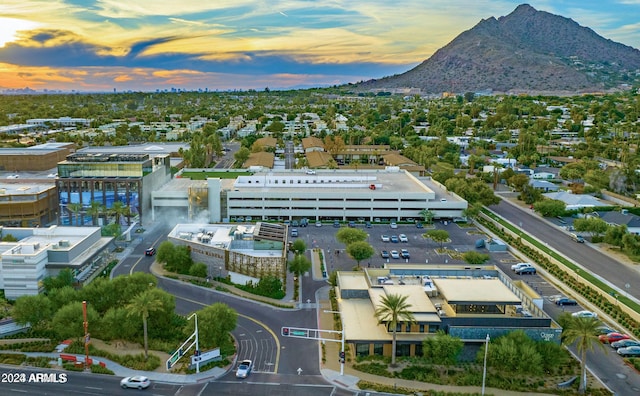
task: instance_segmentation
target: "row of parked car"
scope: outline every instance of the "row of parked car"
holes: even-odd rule
[[[410,258],[410,254],[408,250],[406,249],[401,249],[400,253],[396,250],[391,250],[391,252],[384,250],[381,251],[381,257],[385,259],[391,258],[395,259],[399,259],[401,257],[404,259],[408,259]]]
[[[382,242],[389,242],[396,243],[403,242],[408,243],[408,237],[404,234],[400,234],[398,235],[390,235],[392,236],[386,235],[382,235],[381,238]]]

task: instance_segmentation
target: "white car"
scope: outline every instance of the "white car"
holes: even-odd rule
[[[14,175],[10,175],[5,178],[9,179],[19,179],[19,175],[15,174]]]
[[[143,376],[133,376],[131,377],[126,377],[121,380],[120,385],[123,389],[132,388],[139,389],[139,390],[148,388],[150,385],[150,381],[147,377]]]
[[[252,361],[247,359],[242,361],[241,362],[238,367],[236,373],[236,377],[239,378],[247,378],[247,377],[250,373],[252,369]]]
[[[572,314],[573,317],[581,317],[592,318],[596,318],[598,317],[596,313],[590,311],[584,310],[582,311],[580,311],[573,313]]]
[[[404,234],[399,234],[399,241],[402,242],[408,242],[408,237]]]
[[[390,241],[390,237],[387,235],[383,235],[382,234],[381,239],[384,242],[388,242]]]
[[[316,221],[315,226],[318,227],[322,227],[322,222],[320,221]]]
[[[396,250],[392,250],[390,253],[391,257],[394,259],[399,259],[400,257],[400,255],[398,251]]]
[[[516,271],[520,270],[524,268],[533,267],[531,263],[526,263],[525,262],[521,263],[515,264],[511,266],[511,270]]]
[[[390,228],[393,229],[397,229],[398,227],[396,222],[391,222],[390,224]]]

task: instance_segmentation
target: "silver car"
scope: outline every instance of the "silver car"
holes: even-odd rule
[[[139,390],[148,388],[150,385],[150,381],[147,377],[143,376],[134,376],[130,377],[126,377],[122,379],[120,383],[121,387],[125,389],[130,388],[139,389]]]
[[[236,372],[236,377],[239,378],[247,378],[247,377],[250,373],[252,369],[252,361],[247,359],[248,360],[243,360],[239,365]]]

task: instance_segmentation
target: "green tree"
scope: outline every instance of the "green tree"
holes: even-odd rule
[[[529,177],[523,173],[519,173],[514,175],[510,178],[508,180],[509,185],[513,187],[516,191],[522,191],[524,185],[529,184]]]
[[[147,329],[149,314],[162,310],[162,301],[155,292],[154,294],[152,289],[149,289],[135,296],[126,307],[129,315],[142,318],[143,326],[143,334],[145,355],[145,359],[148,359],[148,329]]]
[[[104,340],[111,340],[118,339],[131,340],[135,338],[138,333],[138,320],[130,315],[127,308],[121,306],[119,307],[113,307],[108,309],[102,318],[99,335]]]
[[[425,208],[426,209],[422,209],[419,213],[423,218],[425,223],[427,224],[431,224],[435,215],[433,211],[430,210]]]
[[[289,263],[289,271],[299,277],[310,270],[311,266],[311,262],[302,254],[296,254],[294,258]]]
[[[527,204],[534,204],[534,203],[542,200],[544,196],[543,197],[542,193],[543,192],[529,184],[525,184],[522,188],[522,190],[519,195],[518,198]]]
[[[237,325],[237,312],[225,304],[217,302],[196,312],[199,325],[199,340],[201,348],[204,346],[212,348],[215,347],[224,347],[232,342],[229,333],[235,329]],[[189,320],[185,327],[185,335],[191,335],[194,331],[194,320]]]
[[[207,268],[206,264],[202,263],[193,263],[189,269],[189,275],[204,278],[208,277],[207,276]]]
[[[52,330],[62,339],[80,337],[84,336],[83,302],[79,301],[75,301],[68,304],[59,309],[54,315],[52,321]],[[100,329],[100,317],[96,310],[88,302],[87,307],[87,319],[90,332],[92,328]]]
[[[435,230],[429,230],[426,234],[425,232],[424,236],[431,239],[435,242],[440,244],[440,248],[444,247],[443,246],[443,243],[449,241],[450,235],[449,237],[449,233],[445,230],[433,229]]]
[[[54,313],[52,304],[50,300],[46,295],[39,294],[34,296],[21,296],[16,299],[12,313],[14,320],[21,325],[30,324],[33,330],[43,329],[46,326],[53,316]]]
[[[296,253],[294,254],[302,254],[306,251],[307,247],[305,241],[301,239],[297,239],[293,242],[292,246],[292,250]]]
[[[593,235],[601,235],[607,232],[610,226],[602,219],[597,217],[589,216],[590,217],[576,219],[573,223],[575,230],[579,232],[587,232]]]
[[[590,317],[572,317],[567,322],[563,330],[562,336],[564,345],[570,345],[575,343],[578,352],[580,356],[581,372],[579,390],[579,394],[585,394],[587,385],[586,376],[586,368],[587,350],[594,350],[594,345],[597,345],[604,350],[604,345],[598,340],[598,327],[602,326],[602,322],[596,318]]]
[[[249,157],[251,153],[250,153],[249,149],[245,147],[241,147],[238,151],[234,153],[234,158],[236,161],[237,167],[242,167]]]
[[[628,233],[627,226],[624,224],[621,225],[608,227],[604,238],[604,242],[612,245],[622,247],[623,243],[623,237]]]
[[[534,210],[544,217],[555,217],[563,215],[566,209],[566,205],[563,201],[551,199],[544,199],[540,201],[533,204]]]
[[[349,244],[346,248],[346,252],[354,259],[357,261],[357,264],[360,268],[360,261],[368,259],[376,253],[373,248],[370,244],[365,241],[358,241]]]
[[[89,208],[87,208],[87,214],[91,216],[92,218],[92,225],[95,225],[94,226],[98,225],[98,216],[104,212],[104,207],[100,202],[96,201],[92,201]]]
[[[75,281],[72,270],[68,268],[65,268],[60,271],[57,276],[53,277],[50,276],[43,279],[43,286],[46,294],[56,289],[61,288],[67,286],[73,286]]]
[[[396,348],[397,328],[400,323],[408,323],[412,324],[416,321],[410,309],[412,304],[407,303],[408,295],[390,294],[382,296],[380,301],[380,305],[375,308],[375,315],[379,324],[384,324],[388,331],[391,330],[393,335],[392,338],[392,358],[391,365],[395,367],[396,355]]]
[[[464,342],[459,338],[446,334],[443,330],[439,330],[436,335],[427,337],[423,340],[423,356],[430,364],[447,365],[452,365],[456,363],[458,357],[464,346]]]
[[[346,245],[347,246],[355,242],[359,242],[367,240],[368,235],[366,232],[360,229],[343,227],[336,233],[336,237],[337,241]]]
[[[67,286],[59,288],[54,289],[47,294],[51,302],[54,313],[65,305],[71,302],[78,301],[83,301],[82,297],[79,291],[75,290],[72,286]]]

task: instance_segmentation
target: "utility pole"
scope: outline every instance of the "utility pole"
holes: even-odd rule
[[[87,303],[85,299],[82,304],[83,310],[83,316],[84,336],[85,358],[85,369],[89,369],[89,349],[90,335],[88,332],[87,308]]]

